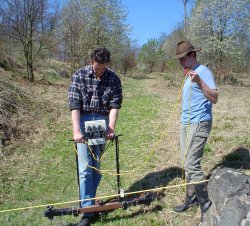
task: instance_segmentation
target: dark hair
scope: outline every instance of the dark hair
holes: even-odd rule
[[[91,54],[91,60],[93,60],[97,62],[102,64],[110,62],[110,54],[109,50],[103,47],[98,47],[96,48],[95,48]]]

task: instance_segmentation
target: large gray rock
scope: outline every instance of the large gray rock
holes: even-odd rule
[[[213,172],[208,185],[208,190],[209,196],[212,202],[212,206],[209,211],[207,215],[207,219],[208,225],[215,226],[250,226],[250,176],[232,169],[228,168],[219,168]]]

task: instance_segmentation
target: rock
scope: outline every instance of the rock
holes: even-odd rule
[[[247,218],[246,218],[242,221],[240,226],[250,226],[250,211],[247,216]]]
[[[248,226],[250,222],[250,215],[249,217],[250,209],[250,176],[232,169],[228,168],[219,168],[214,171],[209,181],[208,188],[209,197],[212,201],[212,205],[209,211],[207,218],[208,225],[215,226]]]
[[[221,210],[221,214],[220,221],[218,225],[221,226],[238,225],[242,224],[241,223],[246,217],[248,213],[249,211],[250,213],[250,197],[244,196],[237,196],[236,194],[236,196],[229,199],[228,198],[226,202],[223,206]]]
[[[221,168],[223,169],[219,169],[215,170],[210,179],[209,182],[208,186],[208,190],[209,196],[211,200],[215,205],[217,209],[217,210],[221,209],[224,204],[225,200],[236,195],[240,196],[245,194],[249,196],[250,194],[250,177],[245,174],[241,173],[238,172],[232,169],[226,168]]]

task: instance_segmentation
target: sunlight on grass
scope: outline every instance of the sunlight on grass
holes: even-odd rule
[[[120,152],[121,178],[122,188],[128,191],[136,191],[140,189],[161,187],[169,185],[182,184],[179,151],[180,103],[176,102],[181,83],[173,77],[165,78],[161,75],[154,74],[138,77],[122,78],[124,98],[117,125],[116,134],[122,134],[119,138]],[[5,160],[1,160],[0,182],[0,198],[1,210],[74,200],[78,200],[78,190],[76,170],[76,159],[73,143],[68,140],[72,138],[70,115],[66,102],[68,79],[60,81],[53,78],[49,80],[57,84],[48,86],[42,84],[33,92],[38,96],[36,101],[41,106],[46,106],[39,110],[39,115],[35,111],[34,116],[39,117],[34,132],[37,136],[27,137],[27,141],[13,146]],[[238,96],[231,97],[238,100],[227,100],[232,91],[237,91],[236,87],[227,87],[222,96],[219,103],[214,107],[214,122],[212,131],[205,149],[205,161],[202,161],[207,174],[215,165],[227,162],[247,165],[247,152],[250,146],[249,134],[248,129],[250,112],[242,104],[241,109],[237,104],[242,96],[239,91]],[[149,207],[133,207],[126,210],[116,210],[95,223],[95,225],[136,225],[140,226],[147,225],[182,225],[184,221],[194,225],[199,221],[199,211],[194,207],[188,210],[187,214],[180,215],[172,211],[173,206],[181,202],[184,196],[183,187],[165,190],[165,197],[152,203]],[[45,225],[50,225],[50,221],[43,216],[47,207],[40,207],[29,210],[15,211],[0,214],[0,225]],[[103,173],[103,177],[97,192],[99,196],[117,194],[115,150],[115,145],[110,144],[103,157],[101,170],[114,170],[114,175]],[[80,218],[71,216],[64,216],[53,219],[52,225],[76,225]],[[61,205],[57,207],[78,207],[78,202]],[[34,143],[28,142],[29,138],[34,139]],[[233,150],[238,147],[239,152]],[[249,174],[249,169],[244,171]]]

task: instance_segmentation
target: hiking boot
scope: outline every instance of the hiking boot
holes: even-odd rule
[[[195,185],[189,184],[187,185],[186,186],[186,195],[185,200],[183,204],[175,207],[174,210],[176,212],[183,212],[190,208],[190,207],[194,205],[198,205],[198,201],[194,186]],[[190,181],[189,177],[188,179],[187,177],[187,183],[191,182]]]
[[[93,217],[91,216],[83,216],[81,220],[77,226],[89,226],[91,223],[93,219]]]
[[[202,183],[200,184],[196,184],[194,185],[197,196],[198,201],[200,206],[201,211],[201,215],[200,226],[203,225],[207,225],[206,220],[206,213],[207,211],[210,207],[212,203],[210,199],[209,198],[207,188],[207,183]]]

